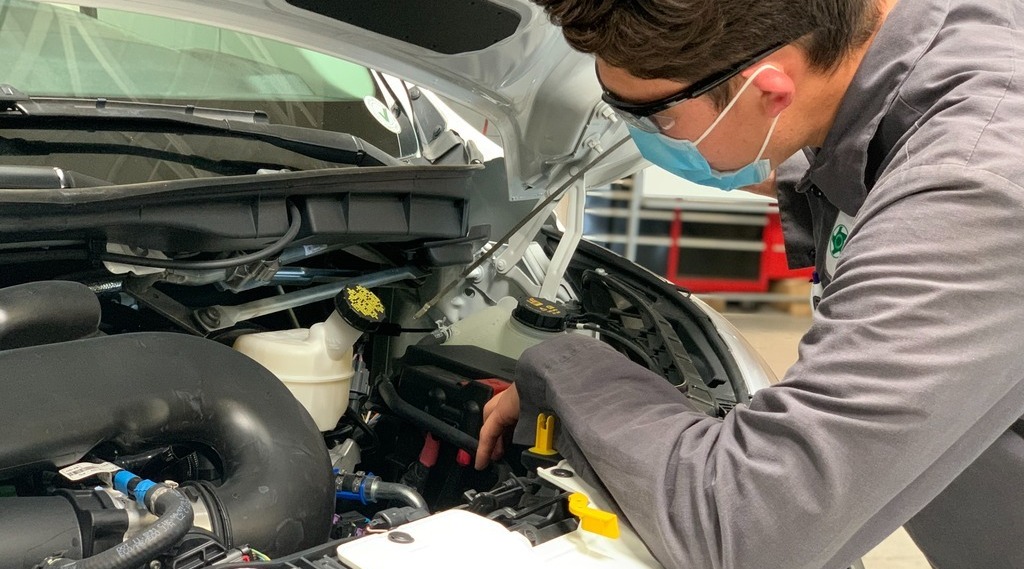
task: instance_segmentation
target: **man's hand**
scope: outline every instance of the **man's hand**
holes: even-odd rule
[[[520,398],[514,384],[501,393],[493,397],[485,406],[483,412],[484,422],[480,433],[478,449],[476,455],[475,464],[476,470],[482,470],[493,460],[500,458],[504,453],[504,434],[507,428],[514,425],[518,420],[520,408]]]

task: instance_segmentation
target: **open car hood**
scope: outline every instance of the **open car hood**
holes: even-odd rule
[[[569,171],[592,161],[600,152],[628,134],[602,101],[590,57],[572,51],[541,9],[525,0],[455,0],[441,4],[412,0],[360,3],[308,0],[96,0],[90,4],[99,9],[114,8],[215,25],[282,41],[367,66],[425,87],[483,115],[499,132],[503,142],[511,200],[535,199],[569,176]],[[590,172],[585,183],[592,185],[608,182],[645,165],[634,145],[628,143]]]

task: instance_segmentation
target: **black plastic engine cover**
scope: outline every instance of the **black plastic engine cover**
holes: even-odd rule
[[[403,398],[411,404],[475,437],[479,432],[482,425],[482,409],[495,392],[491,385],[475,380],[498,379],[511,382],[514,377],[516,360],[473,346],[437,346],[411,346],[402,359],[402,368],[398,389]]]

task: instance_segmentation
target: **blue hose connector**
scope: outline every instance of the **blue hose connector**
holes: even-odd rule
[[[147,479],[143,479],[135,474],[125,470],[121,470],[114,474],[113,481],[114,489],[129,496],[142,506],[146,507],[145,501],[149,492],[159,484]]]

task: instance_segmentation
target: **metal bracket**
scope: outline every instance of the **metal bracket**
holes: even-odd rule
[[[422,278],[426,273],[410,268],[403,267],[384,270],[379,272],[347,279],[334,283],[316,286],[301,290],[233,306],[225,306],[219,305],[198,309],[193,313],[199,324],[209,332],[229,328],[240,322],[332,298],[347,287],[359,285],[369,288],[393,283],[403,280]]]
[[[138,278],[127,278],[124,282],[124,291],[136,299],[139,304],[154,311],[190,333],[199,336],[205,336],[206,332],[196,326],[192,319],[192,312],[189,308],[167,295],[154,288],[153,284],[161,279],[159,274]]]

